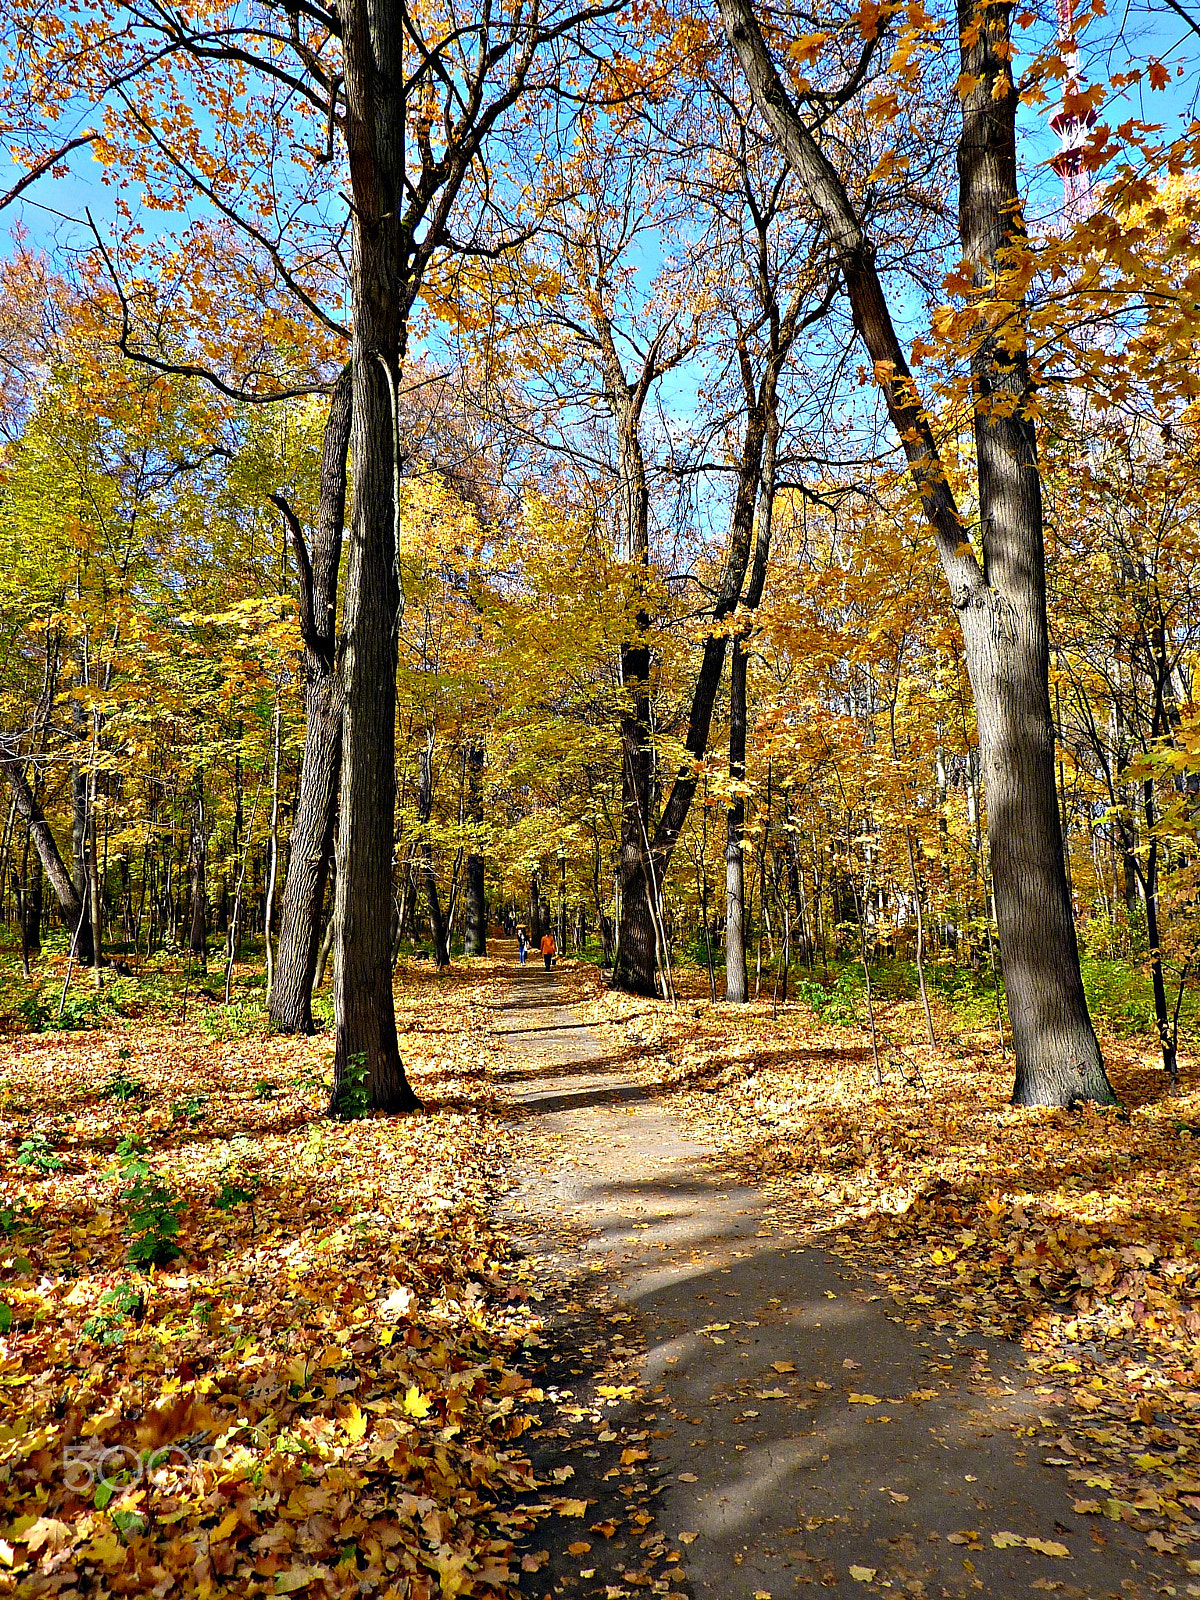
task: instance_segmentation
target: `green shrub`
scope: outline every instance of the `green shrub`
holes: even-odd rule
[[[190,1127],[196,1127],[204,1120],[207,1114],[204,1108],[206,1104],[206,1097],[194,1094],[176,1101],[172,1106],[171,1115],[173,1121],[183,1123]]]
[[[42,997],[41,987],[37,987],[28,991],[18,1003],[17,1010],[30,1032],[41,1032],[48,1027],[54,1016],[54,1010]]]
[[[42,1175],[49,1175],[63,1169],[64,1161],[55,1151],[46,1134],[39,1130],[32,1133],[19,1145],[16,1161],[16,1165],[23,1168],[35,1170]]]
[[[126,1324],[129,1319],[137,1320],[141,1316],[144,1302],[141,1291],[130,1285],[118,1285],[101,1295],[98,1311],[82,1323],[81,1336],[102,1345],[115,1346],[123,1344],[126,1336]]]
[[[100,1090],[100,1098],[123,1104],[148,1097],[148,1093],[143,1082],[128,1075],[122,1064]],[[123,1060],[128,1058],[128,1052],[118,1052]]]
[[[344,1077],[333,1108],[333,1115],[340,1120],[359,1120],[366,1116],[369,1106],[369,1070],[366,1052],[359,1052],[348,1056]]]
[[[795,996],[808,1004],[820,1021],[837,1025],[852,1025],[858,1021],[860,999],[866,991],[861,966],[847,964],[840,969],[828,986],[812,979],[800,978],[795,981],[793,989]]]
[[[186,1204],[173,1194],[160,1174],[154,1171],[148,1160],[145,1142],[129,1134],[117,1145],[117,1163],[105,1176],[119,1175],[124,1185],[118,1198],[125,1211],[131,1237],[127,1254],[130,1264],[146,1272],[152,1267],[167,1265],[182,1254],[176,1242]]]
[[[224,1211],[231,1210],[243,1204],[252,1204],[255,1198],[256,1188],[246,1188],[235,1175],[224,1180],[213,1202],[217,1209]]]

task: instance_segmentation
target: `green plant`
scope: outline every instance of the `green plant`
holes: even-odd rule
[[[206,1097],[194,1094],[176,1101],[172,1106],[171,1115],[173,1121],[185,1123],[190,1127],[196,1127],[204,1120],[207,1114],[204,1108],[206,1104]]]
[[[17,1010],[30,1032],[41,1032],[46,1028],[54,1015],[53,1008],[43,1000],[40,988],[35,988],[26,993],[18,1003]]]
[[[275,1086],[270,1079],[261,1078],[255,1082],[252,1092],[255,1099],[261,1101],[267,1101],[273,1099],[275,1094]]]
[[[220,1210],[227,1211],[247,1203],[252,1204],[258,1187],[245,1188],[235,1175],[224,1179],[213,1203]]]
[[[118,1532],[126,1539],[144,1533],[148,1525],[146,1518],[134,1511],[114,1510],[111,1514],[111,1519]]]
[[[368,1062],[366,1052],[356,1052],[347,1058],[343,1079],[338,1089],[331,1113],[339,1120],[359,1120],[366,1116],[370,1099]]]
[[[125,1342],[127,1320],[138,1321],[143,1313],[144,1303],[142,1292],[131,1285],[118,1285],[101,1295],[97,1312],[83,1322],[81,1333],[83,1337],[105,1346],[119,1346]]]
[[[40,1130],[36,1130],[23,1140],[18,1149],[16,1165],[23,1168],[36,1170],[40,1175],[48,1175],[63,1169],[64,1161],[55,1151],[46,1134]]]
[[[0,1336],[7,1335],[11,1329],[14,1315],[12,1307],[5,1301],[0,1300]]]
[[[838,971],[832,983],[827,987],[812,979],[800,978],[795,981],[794,992],[796,998],[806,1001],[820,1021],[843,1025],[854,1024],[858,1019],[858,1002],[865,989],[861,967],[847,964]]]
[[[131,1078],[121,1065],[100,1090],[100,1098],[121,1103],[127,1103],[147,1096],[147,1092],[144,1084],[140,1079]],[[126,1051],[124,1059],[129,1059]]]
[[[117,1144],[117,1163],[105,1176],[118,1173],[124,1185],[118,1197],[126,1213],[131,1236],[127,1257],[130,1263],[143,1271],[170,1263],[182,1254],[176,1242],[186,1204],[173,1194],[159,1173],[154,1171],[148,1160],[145,1142],[132,1135],[127,1135]]]

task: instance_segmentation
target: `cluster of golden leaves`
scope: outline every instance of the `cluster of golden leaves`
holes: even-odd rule
[[[517,1581],[512,1540],[554,1506],[514,1507],[515,1496],[537,1487],[521,1439],[540,1394],[516,1368],[519,1354],[540,1344],[509,1245],[489,1220],[489,1206],[507,1164],[508,1136],[484,1082],[487,981],[461,972],[438,980],[427,971],[399,991],[402,1047],[427,1113],[405,1119],[326,1121],[329,1042],[263,1036],[220,1041],[202,1026],[218,1009],[192,999],[187,1026],[116,1023],[106,1030],[10,1038],[3,1047],[3,1298],[12,1320],[0,1349],[0,1594],[65,1595],[99,1587],[112,1594],[360,1594],[424,1597],[509,1593]],[[131,1134],[147,1145],[145,1160],[183,1210],[178,1259],[144,1274],[129,1266],[130,1218],[113,1165],[118,1140]],[[43,1173],[15,1159],[37,1137],[60,1169]]]
[[[939,1015],[943,1045],[933,1052],[918,1042],[918,1007],[886,1001],[881,1008],[885,1082],[877,1085],[868,1038],[857,1028],[823,1028],[803,1002],[773,1010],[770,1000],[737,1008],[714,1005],[687,979],[677,1009],[595,990],[585,1008],[638,1040],[694,1129],[719,1149],[723,1162],[767,1191],[771,1226],[824,1243],[871,1277],[883,1310],[899,1321],[973,1339],[982,1350],[997,1339],[1022,1343],[1031,1384],[1046,1416],[1020,1434],[1048,1449],[1077,1513],[1126,1521],[1142,1532],[1150,1549],[1175,1554],[1200,1574],[1200,1319],[1200,1179],[1194,1155],[1200,1132],[1200,1076],[1182,1069],[1181,1092],[1172,1096],[1150,1041],[1105,1041],[1109,1071],[1126,1110],[1017,1110],[1010,1106],[1012,1062],[1000,1056],[996,1035],[952,1034],[953,1014]]]

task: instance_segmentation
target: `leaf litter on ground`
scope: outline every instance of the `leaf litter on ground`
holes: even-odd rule
[[[511,1135],[488,1087],[487,1023],[497,977],[492,967],[436,980],[415,974],[397,988],[402,1053],[427,1112],[417,1117],[327,1121],[328,1042],[269,1036],[217,1039],[205,1027],[146,1024],[8,1039],[3,1046],[3,1300],[9,1325],[0,1356],[0,1593],[255,1594],[454,1596],[513,1594],[521,1561],[513,1542],[542,1515],[517,1503],[539,1488],[521,1440],[542,1393],[520,1369],[539,1343],[540,1316],[526,1303],[527,1275],[490,1213],[512,1159]],[[182,1219],[163,1261],[143,1272],[130,1262],[131,1221],[115,1162],[119,1144]],[[13,1158],[31,1137],[63,1162],[45,1175]],[[115,1079],[139,1085],[137,1095],[113,1095]]]

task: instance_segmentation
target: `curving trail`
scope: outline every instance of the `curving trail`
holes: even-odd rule
[[[1103,1475],[1103,1460],[1029,1451],[1015,1430],[1046,1411],[1016,1345],[970,1344],[918,1332],[893,1319],[858,1271],[825,1250],[775,1232],[759,1190],[739,1185],[684,1129],[650,1076],[608,1060],[600,1040],[558,997],[558,974],[514,964],[511,994],[495,1028],[504,1049],[497,1076],[538,1153],[505,1208],[534,1257],[548,1316],[547,1402],[530,1450],[543,1477],[569,1464],[564,1493],[589,1499],[583,1520],[548,1515],[533,1537],[521,1592],[533,1595],[686,1595],[705,1600],[759,1600],[806,1593],[1008,1597],[1049,1592],[1071,1600],[1200,1593],[1160,1560],[1152,1570],[1143,1543],[1120,1523],[1073,1514],[1072,1498],[1105,1498],[1068,1471]],[[597,1396],[596,1384],[636,1385],[636,1395]],[[1045,1550],[995,1537],[1006,1533],[1043,1542]]]

